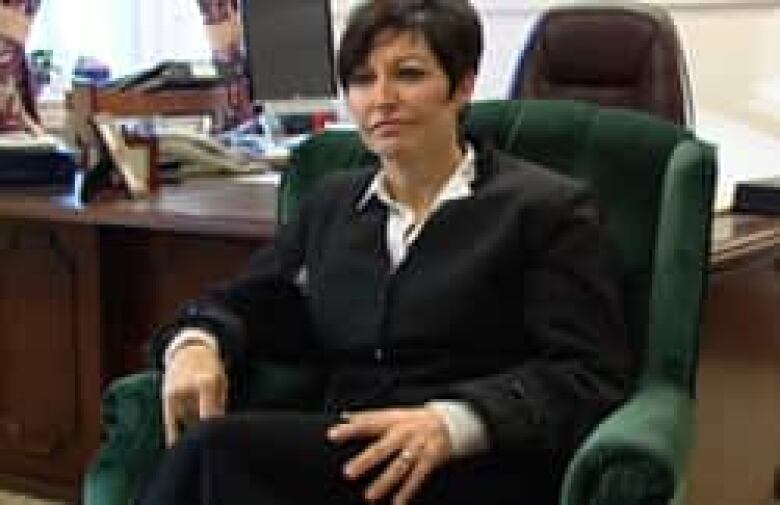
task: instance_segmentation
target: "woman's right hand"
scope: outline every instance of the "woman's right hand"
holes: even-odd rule
[[[223,415],[225,411],[228,387],[227,375],[217,349],[196,339],[185,343],[174,351],[165,369],[162,391],[163,415],[166,443],[169,447],[179,439],[182,428],[196,420]]]

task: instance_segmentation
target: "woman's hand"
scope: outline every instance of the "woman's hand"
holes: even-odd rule
[[[447,429],[442,416],[432,408],[426,407],[398,408],[367,411],[345,415],[345,422],[332,427],[328,430],[328,438],[336,443],[359,439],[375,439],[367,448],[346,463],[344,473],[348,479],[357,479],[379,465],[384,465],[383,470],[365,491],[365,499],[372,501],[379,500],[394,491],[393,505],[406,505],[431,474],[451,458],[452,448]]]
[[[185,344],[174,352],[166,368],[163,380],[162,397],[166,444],[171,447],[177,440],[182,427],[196,420],[222,415],[225,411],[228,386],[227,376],[222,362],[216,349],[202,342],[195,341]]]

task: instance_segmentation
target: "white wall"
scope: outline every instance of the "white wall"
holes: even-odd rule
[[[719,149],[719,184],[718,205],[725,208],[730,202],[735,182],[744,179],[780,175],[780,61],[777,55],[780,50],[780,4],[750,5],[735,2],[727,5],[696,8],[673,8],[672,13],[680,29],[689,58],[697,117],[696,129],[699,135],[715,143]]]
[[[696,113],[696,129],[698,134],[718,145],[721,176],[718,203],[721,207],[728,204],[735,180],[770,175],[780,175],[780,58],[780,53],[780,3],[760,0],[754,3],[737,0],[670,0],[669,7],[681,33],[691,73]],[[486,37],[483,64],[476,92],[477,98],[504,97],[513,74],[516,57],[536,13],[534,6],[542,5],[545,0],[471,0],[483,16]],[[335,30],[340,33],[347,11],[359,0],[332,0]]]

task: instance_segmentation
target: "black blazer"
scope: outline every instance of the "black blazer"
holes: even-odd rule
[[[448,202],[431,217],[397,271],[389,263],[385,240],[386,208],[375,199],[358,209],[374,170],[344,173],[329,177],[303,206],[298,220],[281,229],[273,246],[258,254],[246,276],[185,305],[179,319],[159,333],[155,346],[157,358],[175,330],[183,326],[203,326],[217,334],[225,360],[234,372],[253,358],[308,359],[326,371],[324,408],[331,411],[424,402],[430,399],[460,399],[469,403],[486,424],[494,454],[515,453],[536,449],[566,460],[595,423],[624,398],[630,385],[629,359],[620,306],[596,207],[583,185],[535,165],[489,149],[477,148],[477,173],[472,197]]]

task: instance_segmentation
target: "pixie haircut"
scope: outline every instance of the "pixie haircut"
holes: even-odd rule
[[[345,90],[357,69],[364,64],[374,46],[378,35],[386,30],[399,33],[412,33],[422,35],[447,75],[451,94],[468,72],[477,73],[482,51],[482,28],[478,15],[468,0],[366,0],[351,12],[341,41],[337,62],[340,83]]]

